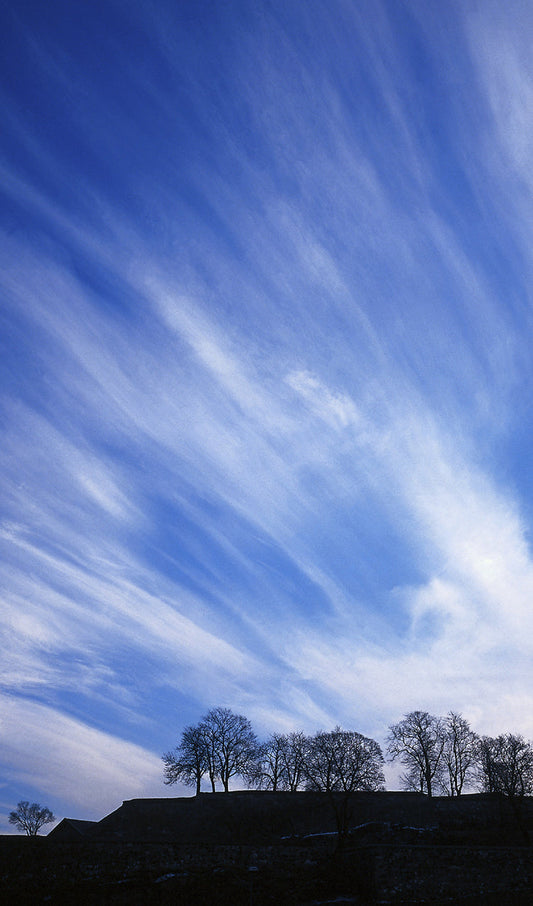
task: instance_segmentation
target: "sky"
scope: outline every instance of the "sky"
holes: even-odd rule
[[[210,707],[225,706],[248,717],[260,739],[275,731],[347,728],[385,742],[388,727],[413,709],[462,713],[477,732],[533,734],[533,460],[533,321],[533,10],[527,2],[400,0],[95,0],[3,1],[1,8],[0,265],[1,330],[0,565],[2,647],[0,705],[0,833],[11,832],[6,816],[21,798],[42,803],[60,817],[99,819],[128,798],[190,794],[184,787],[164,787],[161,757]]]

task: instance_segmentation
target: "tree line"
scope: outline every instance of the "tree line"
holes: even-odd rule
[[[280,791],[314,790],[330,793],[383,790],[385,786],[383,771],[385,760],[381,747],[376,741],[357,732],[339,728],[308,735],[301,732],[273,733],[267,740],[259,741],[249,720],[227,708],[216,707],[209,710],[197,724],[185,727],[177,747],[163,755],[165,784],[181,782],[200,792],[202,782],[207,779],[213,792],[218,782],[227,793],[231,778],[238,775],[252,788]],[[434,795],[460,796],[467,788],[502,794],[513,800],[533,793],[533,745],[518,734],[508,733],[493,737],[476,735],[463,715],[453,712],[441,718],[424,711],[412,711],[397,723],[389,727],[386,752],[389,762],[399,762],[404,770],[400,780],[404,789]]]
[[[383,753],[377,742],[354,731],[343,730],[339,727],[329,732],[320,731],[311,737],[299,732],[271,735],[267,741],[259,742],[248,719],[225,708],[218,707],[210,710],[197,725],[185,727],[177,748],[163,756],[165,783],[170,784],[180,781],[195,788],[199,795],[202,781],[207,776],[214,793],[217,781],[222,783],[224,791],[228,792],[231,776],[239,775],[253,787],[262,789],[295,791],[303,789],[327,792],[336,817],[339,840],[347,834],[350,798],[356,790],[384,790]]]

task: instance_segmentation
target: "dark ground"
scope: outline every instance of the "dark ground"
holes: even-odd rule
[[[470,796],[455,800],[429,800],[412,794],[390,793],[358,794],[352,804],[352,832],[339,852],[330,802],[318,794],[252,793],[203,795],[198,799],[132,800],[89,830],[91,834],[75,842],[61,841],[61,833],[42,838],[0,837],[0,902],[20,906],[85,906],[138,906],[196,906],[267,906],[316,906],[327,903],[364,904],[475,904],[529,906],[533,903],[533,847],[526,845],[526,834],[533,836],[533,801],[525,800],[518,820],[507,804],[488,796]]]

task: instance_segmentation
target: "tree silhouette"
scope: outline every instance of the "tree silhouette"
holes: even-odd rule
[[[36,803],[31,804],[27,801],[22,800],[18,804],[16,810],[10,812],[9,817],[9,823],[14,825],[29,836],[36,836],[42,826],[55,820],[53,813],[46,807],[42,807]]]
[[[183,731],[179,745],[162,756],[164,764],[164,782],[169,785],[180,781],[189,786],[196,786],[196,795],[200,793],[202,779],[207,773],[214,793],[217,779],[221,781],[225,792],[229,792],[229,780],[236,774],[247,778],[252,777],[256,767],[259,749],[258,741],[247,718],[233,712],[227,708],[218,707],[210,710],[196,726],[189,726]]]
[[[443,723],[445,738],[443,753],[443,761],[445,768],[441,783],[444,790],[448,795],[459,796],[462,792],[464,786],[474,779],[479,755],[479,738],[471,729],[469,723],[461,715],[450,711]]]
[[[210,710],[200,723],[207,743],[207,751],[216,777],[221,780],[225,792],[229,792],[229,783],[232,776],[239,775],[247,777],[253,769],[257,758],[259,745],[255,734],[248,719],[242,715],[236,714],[227,708],[217,707]]]
[[[164,767],[164,783],[168,785],[180,781],[188,786],[195,785],[197,796],[200,792],[201,782],[209,767],[206,741],[202,726],[187,726],[182,733],[180,744],[173,750],[163,755]]]
[[[346,731],[337,726],[332,732],[319,732],[310,740],[305,767],[306,787],[310,790],[314,790],[328,793],[336,818],[339,842],[346,836],[348,829],[350,799],[355,791],[375,791],[384,789],[383,756],[381,749],[377,742],[353,731]]]
[[[405,788],[427,793],[430,798],[434,791],[434,782],[438,782],[443,766],[443,754],[445,742],[445,733],[442,720],[424,711],[413,711],[406,715],[402,721],[389,727],[388,752],[391,760],[399,759],[407,770],[402,778]]]
[[[486,791],[499,794],[507,799],[526,843],[530,843],[529,832],[523,820],[523,801],[525,796],[533,794],[533,745],[518,734],[506,733],[494,738],[484,736],[479,742],[481,787]]]

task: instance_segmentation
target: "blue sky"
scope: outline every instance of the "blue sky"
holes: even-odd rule
[[[274,730],[352,728],[383,741],[389,725],[411,709],[460,710],[478,732],[533,735],[532,362],[533,19],[528,4],[287,0],[36,3],[2,3],[0,186],[2,355],[0,547],[2,641],[0,831],[8,831],[6,815],[20,798],[37,799],[61,816],[99,818],[126,798],[165,795],[160,757],[211,706],[224,705],[249,716],[260,737]]]

